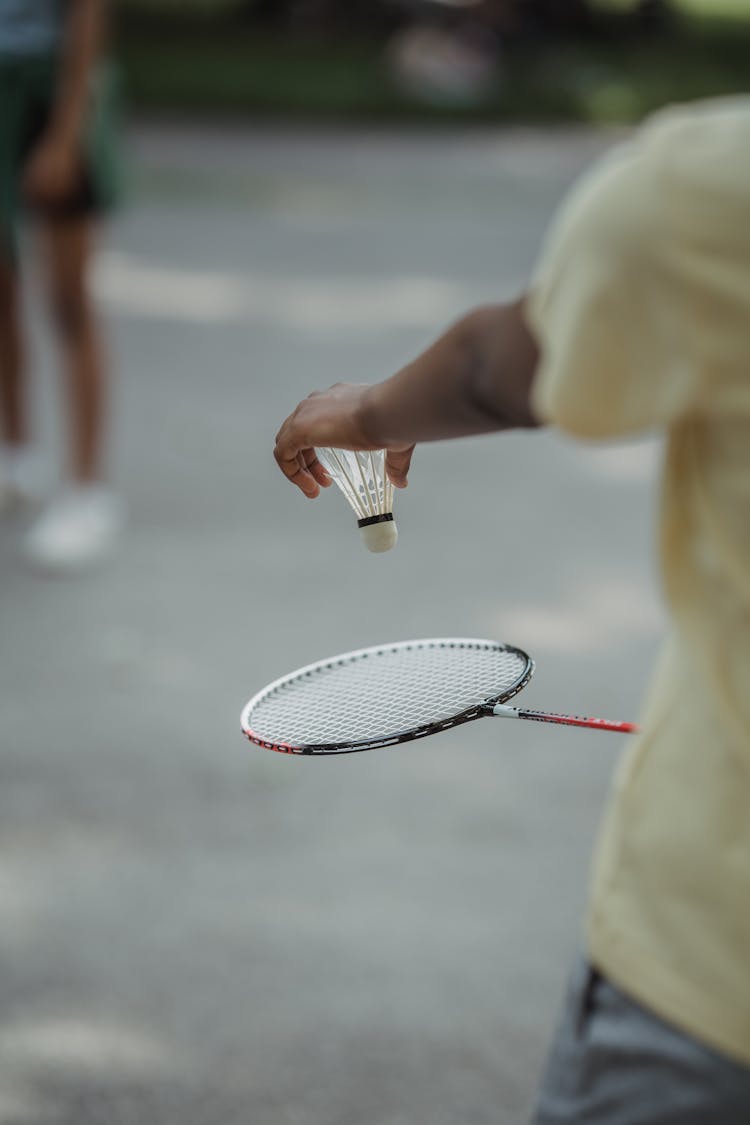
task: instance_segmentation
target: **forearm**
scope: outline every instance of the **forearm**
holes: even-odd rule
[[[415,360],[389,379],[369,389],[364,396],[361,409],[361,428],[374,443],[383,446],[451,438],[538,425],[530,404],[531,387],[538,360],[538,348],[524,317],[523,300],[507,304],[482,307],[467,314]]]
[[[106,14],[106,0],[69,0],[57,97],[50,125],[50,131],[57,137],[72,142],[79,140],[84,124],[90,92],[91,75],[102,50],[105,36]]]
[[[323,392],[313,392],[287,417],[277,435],[274,454],[281,471],[311,499],[331,481],[317,459],[314,447],[337,446],[352,450],[387,449],[386,470],[393,484],[404,488],[415,443],[538,425],[531,407],[531,388],[538,361],[538,348],[524,316],[523,299],[512,303],[476,309],[454,325],[425,352],[391,378],[372,387],[339,383]]]

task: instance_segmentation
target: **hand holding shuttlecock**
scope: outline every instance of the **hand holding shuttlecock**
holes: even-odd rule
[[[375,554],[389,550],[396,544],[398,534],[393,515],[393,486],[385,471],[385,450],[355,451],[332,448],[317,448],[317,455],[320,462],[337,485],[358,517],[358,526],[367,549]]]
[[[335,482],[356,514],[364,543],[368,550],[379,553],[391,549],[397,541],[397,531],[393,516],[394,487],[405,488],[413,447],[407,443],[380,448],[376,438],[360,420],[367,413],[363,406],[369,388],[350,384],[337,384],[327,391],[314,393],[300,403],[283,424],[276,438],[274,454],[281,472],[309,498],[317,497],[321,488]]]

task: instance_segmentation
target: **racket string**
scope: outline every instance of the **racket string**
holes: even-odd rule
[[[526,654],[488,641],[433,641],[364,650],[317,666],[279,682],[257,697],[247,716],[250,728],[262,741],[295,745],[347,745],[361,741],[386,740],[402,732],[442,724],[485,702],[515,692],[529,669]]]

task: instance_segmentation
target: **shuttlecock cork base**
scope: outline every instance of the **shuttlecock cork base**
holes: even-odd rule
[[[358,518],[358,523],[366,548],[373,553],[381,553],[390,550],[396,543],[398,535],[393,516],[393,488],[385,470],[385,450],[353,451],[329,448],[318,448],[319,460],[345,497]]]
[[[358,525],[360,529],[363,541],[368,550],[373,553],[379,553],[387,551],[394,547],[398,538],[398,530],[392,512],[380,515],[358,520]]]

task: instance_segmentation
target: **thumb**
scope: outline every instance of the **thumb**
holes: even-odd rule
[[[386,451],[386,472],[393,485],[398,488],[406,488],[408,483],[408,474],[415,446],[413,445],[404,450],[396,451],[390,450]]]

